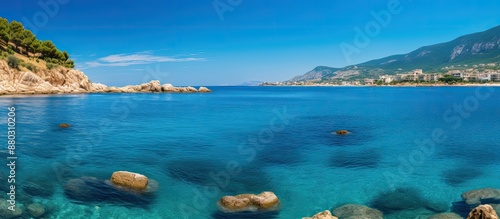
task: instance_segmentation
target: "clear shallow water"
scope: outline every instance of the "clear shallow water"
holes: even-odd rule
[[[484,187],[500,187],[500,122],[500,92],[493,93],[483,101],[476,98],[477,88],[452,87],[447,88],[374,88],[323,87],[213,87],[214,92],[207,94],[99,94],[0,98],[0,106],[6,116],[6,107],[15,105],[17,114],[18,162],[17,187],[35,184],[34,188],[18,189],[19,202],[26,205],[32,202],[43,203],[50,218],[299,218],[348,203],[362,204],[381,208],[382,203],[397,202],[402,211],[391,211],[383,208],[386,218],[415,218],[432,214],[431,209],[450,207],[452,202],[459,201],[461,192]],[[93,196],[85,200],[74,200],[64,194],[64,186],[69,179],[91,176],[104,181],[117,169],[143,173],[161,185],[155,195],[140,199],[113,193]],[[217,211],[216,201],[222,196],[244,193],[259,193],[263,191],[274,191],[283,202],[280,213],[248,216],[227,215]],[[414,142],[431,139],[436,129],[446,136],[445,140],[434,147],[420,146]],[[468,107],[464,112],[454,113],[454,104],[473,104],[476,99],[477,107]],[[352,134],[345,136],[330,134],[339,129],[351,130]],[[59,129],[59,123],[71,123],[70,129]],[[43,188],[42,195],[34,192],[37,188]],[[480,94],[489,92],[488,88],[481,88]],[[408,203],[421,208],[408,209]],[[1,171],[4,180],[8,170]],[[6,131],[0,137],[6,139]]]

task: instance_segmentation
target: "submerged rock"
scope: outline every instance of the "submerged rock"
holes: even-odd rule
[[[32,203],[27,206],[27,211],[34,217],[39,217],[43,215],[46,211],[44,207],[40,204],[36,203]]]
[[[60,128],[68,128],[72,125],[66,123],[63,123],[58,125]]]
[[[380,219],[384,219],[383,214],[381,211],[366,206],[354,204],[349,204],[336,208],[334,211],[335,216],[337,216],[341,218],[361,218]]]
[[[489,205],[480,205],[472,210],[467,217],[467,219],[498,219],[498,216],[494,209]]]
[[[23,191],[32,196],[47,197],[49,197],[53,195],[55,191],[54,185],[53,185],[51,180],[50,179],[42,178],[34,178],[36,179],[31,179],[23,183],[22,187],[21,187]]]
[[[335,132],[335,134],[340,135],[345,135],[350,134],[350,132],[346,130],[339,130]]]
[[[280,201],[276,195],[272,192],[263,192],[257,195],[253,194],[242,194],[234,196],[225,196],[220,199],[219,205],[223,211],[228,212],[232,212],[255,211],[268,211],[277,210]]]
[[[466,192],[461,195],[463,200],[469,205],[473,207],[482,204],[496,203],[500,202],[500,189],[488,188],[482,188],[484,189],[479,189],[473,190]]]
[[[433,215],[427,219],[462,219],[464,218],[459,215],[455,213],[439,213],[441,214],[437,214]]]
[[[117,171],[112,174],[110,181],[115,184],[121,186],[132,189],[137,190],[145,190],[148,184],[148,178],[145,176],[141,174],[125,171]]]
[[[0,199],[0,218],[5,219],[9,219],[18,217],[22,215],[22,210],[18,207],[17,206],[13,208],[11,208],[15,210],[13,211],[8,208],[11,207],[11,206],[8,201],[4,199]]]
[[[338,218],[333,216],[329,210],[326,210],[317,214],[312,217],[304,217],[301,219],[338,219]]]

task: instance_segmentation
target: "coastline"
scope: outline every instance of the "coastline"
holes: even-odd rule
[[[412,84],[390,85],[260,85],[258,86],[267,87],[495,87],[500,86],[500,83],[496,83],[494,84]]]

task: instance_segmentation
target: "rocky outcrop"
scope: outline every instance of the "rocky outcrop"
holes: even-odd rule
[[[489,205],[480,205],[472,210],[469,214],[467,218],[468,219],[498,219],[498,216],[494,209]]]
[[[213,92],[211,90],[205,87],[199,87],[198,92],[206,92],[204,93],[209,92]]]
[[[121,186],[131,189],[140,191],[146,189],[146,188],[148,184],[148,178],[145,176],[141,174],[125,171],[117,171],[112,174],[110,181],[115,184]]]
[[[280,202],[277,196],[272,192],[263,192],[257,195],[253,194],[242,194],[234,196],[225,196],[220,199],[219,205],[223,211],[228,212],[232,212],[255,211],[262,211],[277,210]]]
[[[341,218],[362,218],[379,219],[383,219],[383,214],[381,211],[361,205],[353,204],[349,204],[336,208],[334,211],[335,216],[337,216]]]
[[[462,194],[462,199],[469,205],[473,206],[473,207],[483,203],[484,205],[483,201],[488,201],[489,203],[498,202],[500,201],[500,189],[488,188],[484,188],[482,189],[478,189],[469,191]]]
[[[338,219],[338,218],[333,216],[329,210],[328,210],[321,212],[317,214],[312,217],[304,217],[301,219]]]
[[[49,70],[40,70],[35,72],[27,71],[21,71],[10,68],[5,60],[0,60],[0,95],[25,94],[50,94],[73,93],[121,93],[174,92],[192,93],[195,92],[211,92],[207,87],[200,91],[193,87],[175,87],[170,84],[161,85],[159,80],[153,80],[149,82],[138,85],[132,85],[121,87],[109,87],[103,84],[97,83],[92,83],[84,73],[78,70],[70,69],[59,67]]]
[[[441,214],[436,214],[429,217],[428,219],[464,219],[461,216],[455,213],[439,213]]]
[[[339,130],[335,132],[335,134],[340,135],[346,135],[350,133],[349,131],[345,130]]]

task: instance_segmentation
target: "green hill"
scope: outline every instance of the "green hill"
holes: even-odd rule
[[[51,68],[57,66],[63,66],[69,68],[74,68],[74,61],[69,58],[69,54],[65,51],[58,50],[50,40],[40,40],[29,30],[24,28],[24,27],[20,22],[14,21],[10,22],[6,19],[0,17],[0,58],[7,59],[11,67],[17,67],[18,63],[28,68],[32,68],[33,66],[45,68]],[[41,66],[40,64],[45,64],[45,66]]]

